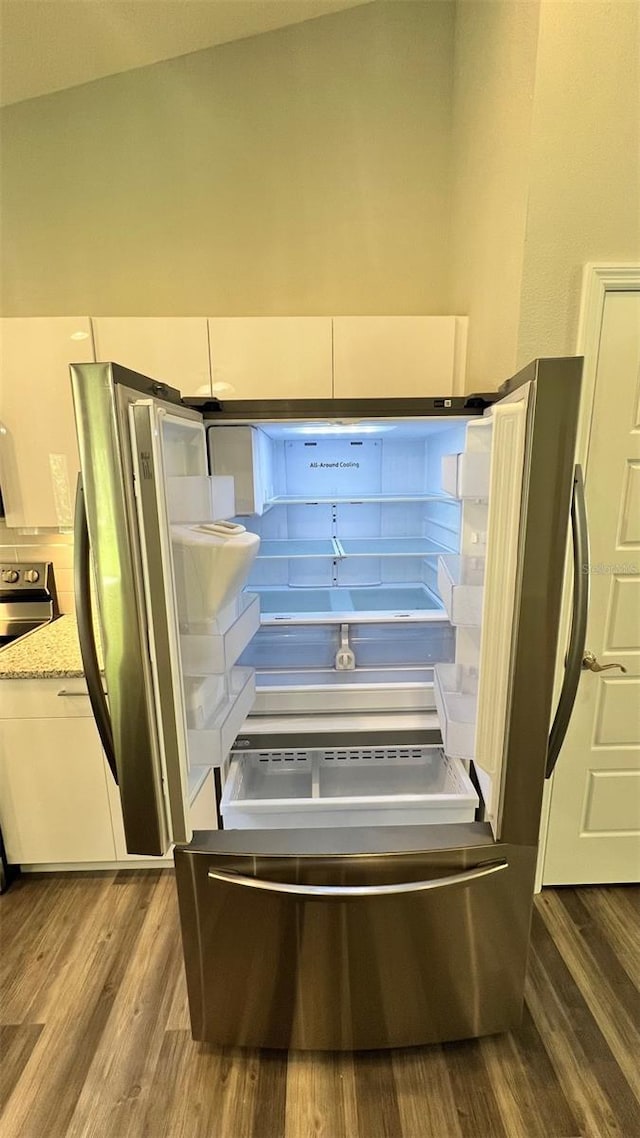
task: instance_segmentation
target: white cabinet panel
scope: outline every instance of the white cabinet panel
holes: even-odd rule
[[[205,317],[93,317],[92,322],[97,360],[116,362],[142,374],[175,387],[184,395],[197,395],[206,396],[211,394],[207,321]]]
[[[90,362],[94,360],[89,317],[45,317],[39,318],[5,318],[0,323],[0,419],[5,431],[0,436],[0,478],[8,526],[29,528],[42,527],[72,527],[75,485],[79,467],[69,369],[71,362]]]
[[[333,395],[337,398],[381,398],[446,396],[463,392],[464,338],[467,320],[454,316],[356,316],[333,318],[334,382]]]
[[[0,724],[0,821],[9,861],[20,864],[77,862],[107,862],[115,859],[115,849],[106,780],[107,771],[95,724],[91,719],[34,719],[3,720]]]
[[[210,319],[209,325],[213,395],[221,399],[316,399],[332,397],[332,323],[330,317],[226,317]]]

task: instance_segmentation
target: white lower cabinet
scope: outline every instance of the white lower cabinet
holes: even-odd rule
[[[94,722],[89,717],[6,719],[0,722],[0,821],[8,859],[12,863],[23,864],[111,862],[117,859],[106,778],[110,778]]]

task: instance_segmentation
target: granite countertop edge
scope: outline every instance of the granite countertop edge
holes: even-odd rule
[[[77,633],[76,619],[72,614],[65,614],[53,621],[27,634],[0,650],[0,679],[14,680],[19,679],[62,679],[83,678],[84,674]]]

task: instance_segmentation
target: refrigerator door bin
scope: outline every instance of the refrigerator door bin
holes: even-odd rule
[[[488,499],[489,491],[490,452],[470,452],[442,456],[442,488],[451,496],[461,500],[468,499]]]
[[[454,823],[472,821],[478,804],[478,796],[461,763],[447,758],[437,747],[399,747],[395,748],[341,748],[305,751],[267,751],[233,756],[223,794],[221,808],[226,828],[254,829]]]
[[[178,524],[212,522],[216,520],[233,518],[235,511],[234,481],[231,476],[185,475],[167,477],[166,482],[167,512],[170,523]]]
[[[461,667],[454,664],[444,664],[434,667],[434,693],[441,729],[445,754],[465,760],[473,760],[475,756],[475,738],[477,711],[477,673],[474,669]]]
[[[200,676],[225,673],[234,665],[260,627],[260,608],[258,595],[242,592],[233,602],[224,609],[217,620],[201,628],[200,632],[191,631],[180,634],[180,649],[184,676]]]
[[[479,557],[469,557],[451,555],[438,558],[438,589],[451,623],[455,625],[480,626],[482,617],[483,588],[484,578],[484,559]]]
[[[188,729],[188,752],[190,765],[220,766],[229,753],[236,736],[253,705],[255,694],[254,669],[236,667],[231,670],[228,680],[228,697],[208,714],[207,718],[203,718],[201,727]]]

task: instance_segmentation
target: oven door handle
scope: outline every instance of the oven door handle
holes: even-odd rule
[[[94,626],[91,593],[91,572],[89,535],[81,473],[79,473],[76,492],[74,527],[74,592],[79,644],[88,693],[97,728],[109,767],[117,786],[118,778],[111,720],[104,690],[94,634]]]
[[[271,881],[267,879],[251,877],[229,870],[208,869],[208,878],[222,883],[236,885],[270,893],[287,894],[309,899],[344,899],[375,897],[423,892],[458,885],[464,885],[507,869],[509,863],[505,860],[484,863],[467,870],[439,878],[377,885],[312,885]]]

